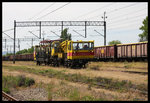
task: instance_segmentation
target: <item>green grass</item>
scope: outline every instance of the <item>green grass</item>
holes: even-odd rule
[[[10,89],[7,87],[3,87],[2,90],[7,93],[9,94],[10,93]]]
[[[6,93],[10,93],[10,88],[14,88],[23,86],[27,87],[33,85],[35,83],[34,79],[30,78],[27,78],[23,76],[15,76],[17,77],[11,76],[2,76],[2,90],[6,92]]]
[[[51,101],[52,99],[53,91],[51,90],[55,87],[53,85],[55,84],[51,83],[50,84],[49,83],[47,87],[48,95],[48,101]]]
[[[69,99],[73,101],[79,101],[80,99],[80,94],[78,90],[78,88],[77,90],[76,88],[72,90],[69,95]]]

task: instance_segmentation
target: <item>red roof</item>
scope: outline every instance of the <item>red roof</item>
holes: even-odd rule
[[[50,43],[54,41],[60,41],[60,39],[56,40],[48,40],[40,41],[40,43]]]

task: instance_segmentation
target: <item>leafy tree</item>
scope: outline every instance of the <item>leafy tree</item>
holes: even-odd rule
[[[71,40],[71,34],[67,33],[68,32],[68,28],[65,28],[61,33],[60,39],[61,37],[62,41],[69,40]]]
[[[32,47],[28,49],[28,53],[33,53],[34,51],[34,47],[32,45]]]
[[[143,31],[143,33],[141,34],[139,34],[140,40],[139,39],[140,43],[142,41],[148,41],[148,16],[144,19],[143,24],[139,29]]]
[[[16,52],[16,54],[20,54],[29,53],[33,53],[34,51],[34,47],[32,45],[32,47],[28,49],[24,49],[20,51]]]
[[[112,40],[114,41],[111,41],[107,44],[110,45],[121,44],[121,41],[117,40]]]
[[[8,56],[13,55],[13,53],[7,53],[3,56]]]

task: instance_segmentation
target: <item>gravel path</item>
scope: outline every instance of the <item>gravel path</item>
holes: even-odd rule
[[[2,97],[2,101],[8,101],[6,98]]]
[[[27,88],[27,89],[16,91],[18,90],[12,90],[10,94],[11,95],[15,98],[19,100],[20,101],[47,101],[48,100],[48,96],[47,98],[48,94],[47,91],[43,88]]]

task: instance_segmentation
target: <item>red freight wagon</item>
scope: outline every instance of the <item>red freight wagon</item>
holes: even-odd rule
[[[34,59],[33,54],[27,54],[28,61],[29,60],[33,60]]]
[[[13,59],[13,55],[10,55],[9,60],[12,61]]]
[[[95,47],[94,50],[94,54],[96,59],[107,59],[105,58],[110,59],[114,58],[114,46],[101,46],[99,47]]]
[[[21,61],[21,55],[16,55],[17,58],[15,59],[19,61],[20,59]]]
[[[119,44],[111,46],[105,46],[95,47],[94,50],[94,55],[96,60],[100,60],[104,61],[111,60],[117,61],[122,60],[130,60],[128,61],[137,60],[147,60],[148,55],[147,54],[148,42],[138,42],[140,43],[124,44]]]
[[[138,58],[147,57],[147,44],[149,43],[145,42],[139,42],[139,43],[125,44],[118,44],[117,47],[117,57],[120,58]]]
[[[21,57],[19,58],[20,62],[22,59],[23,61],[26,60],[24,61],[33,60],[33,54],[21,54],[17,56]]]

